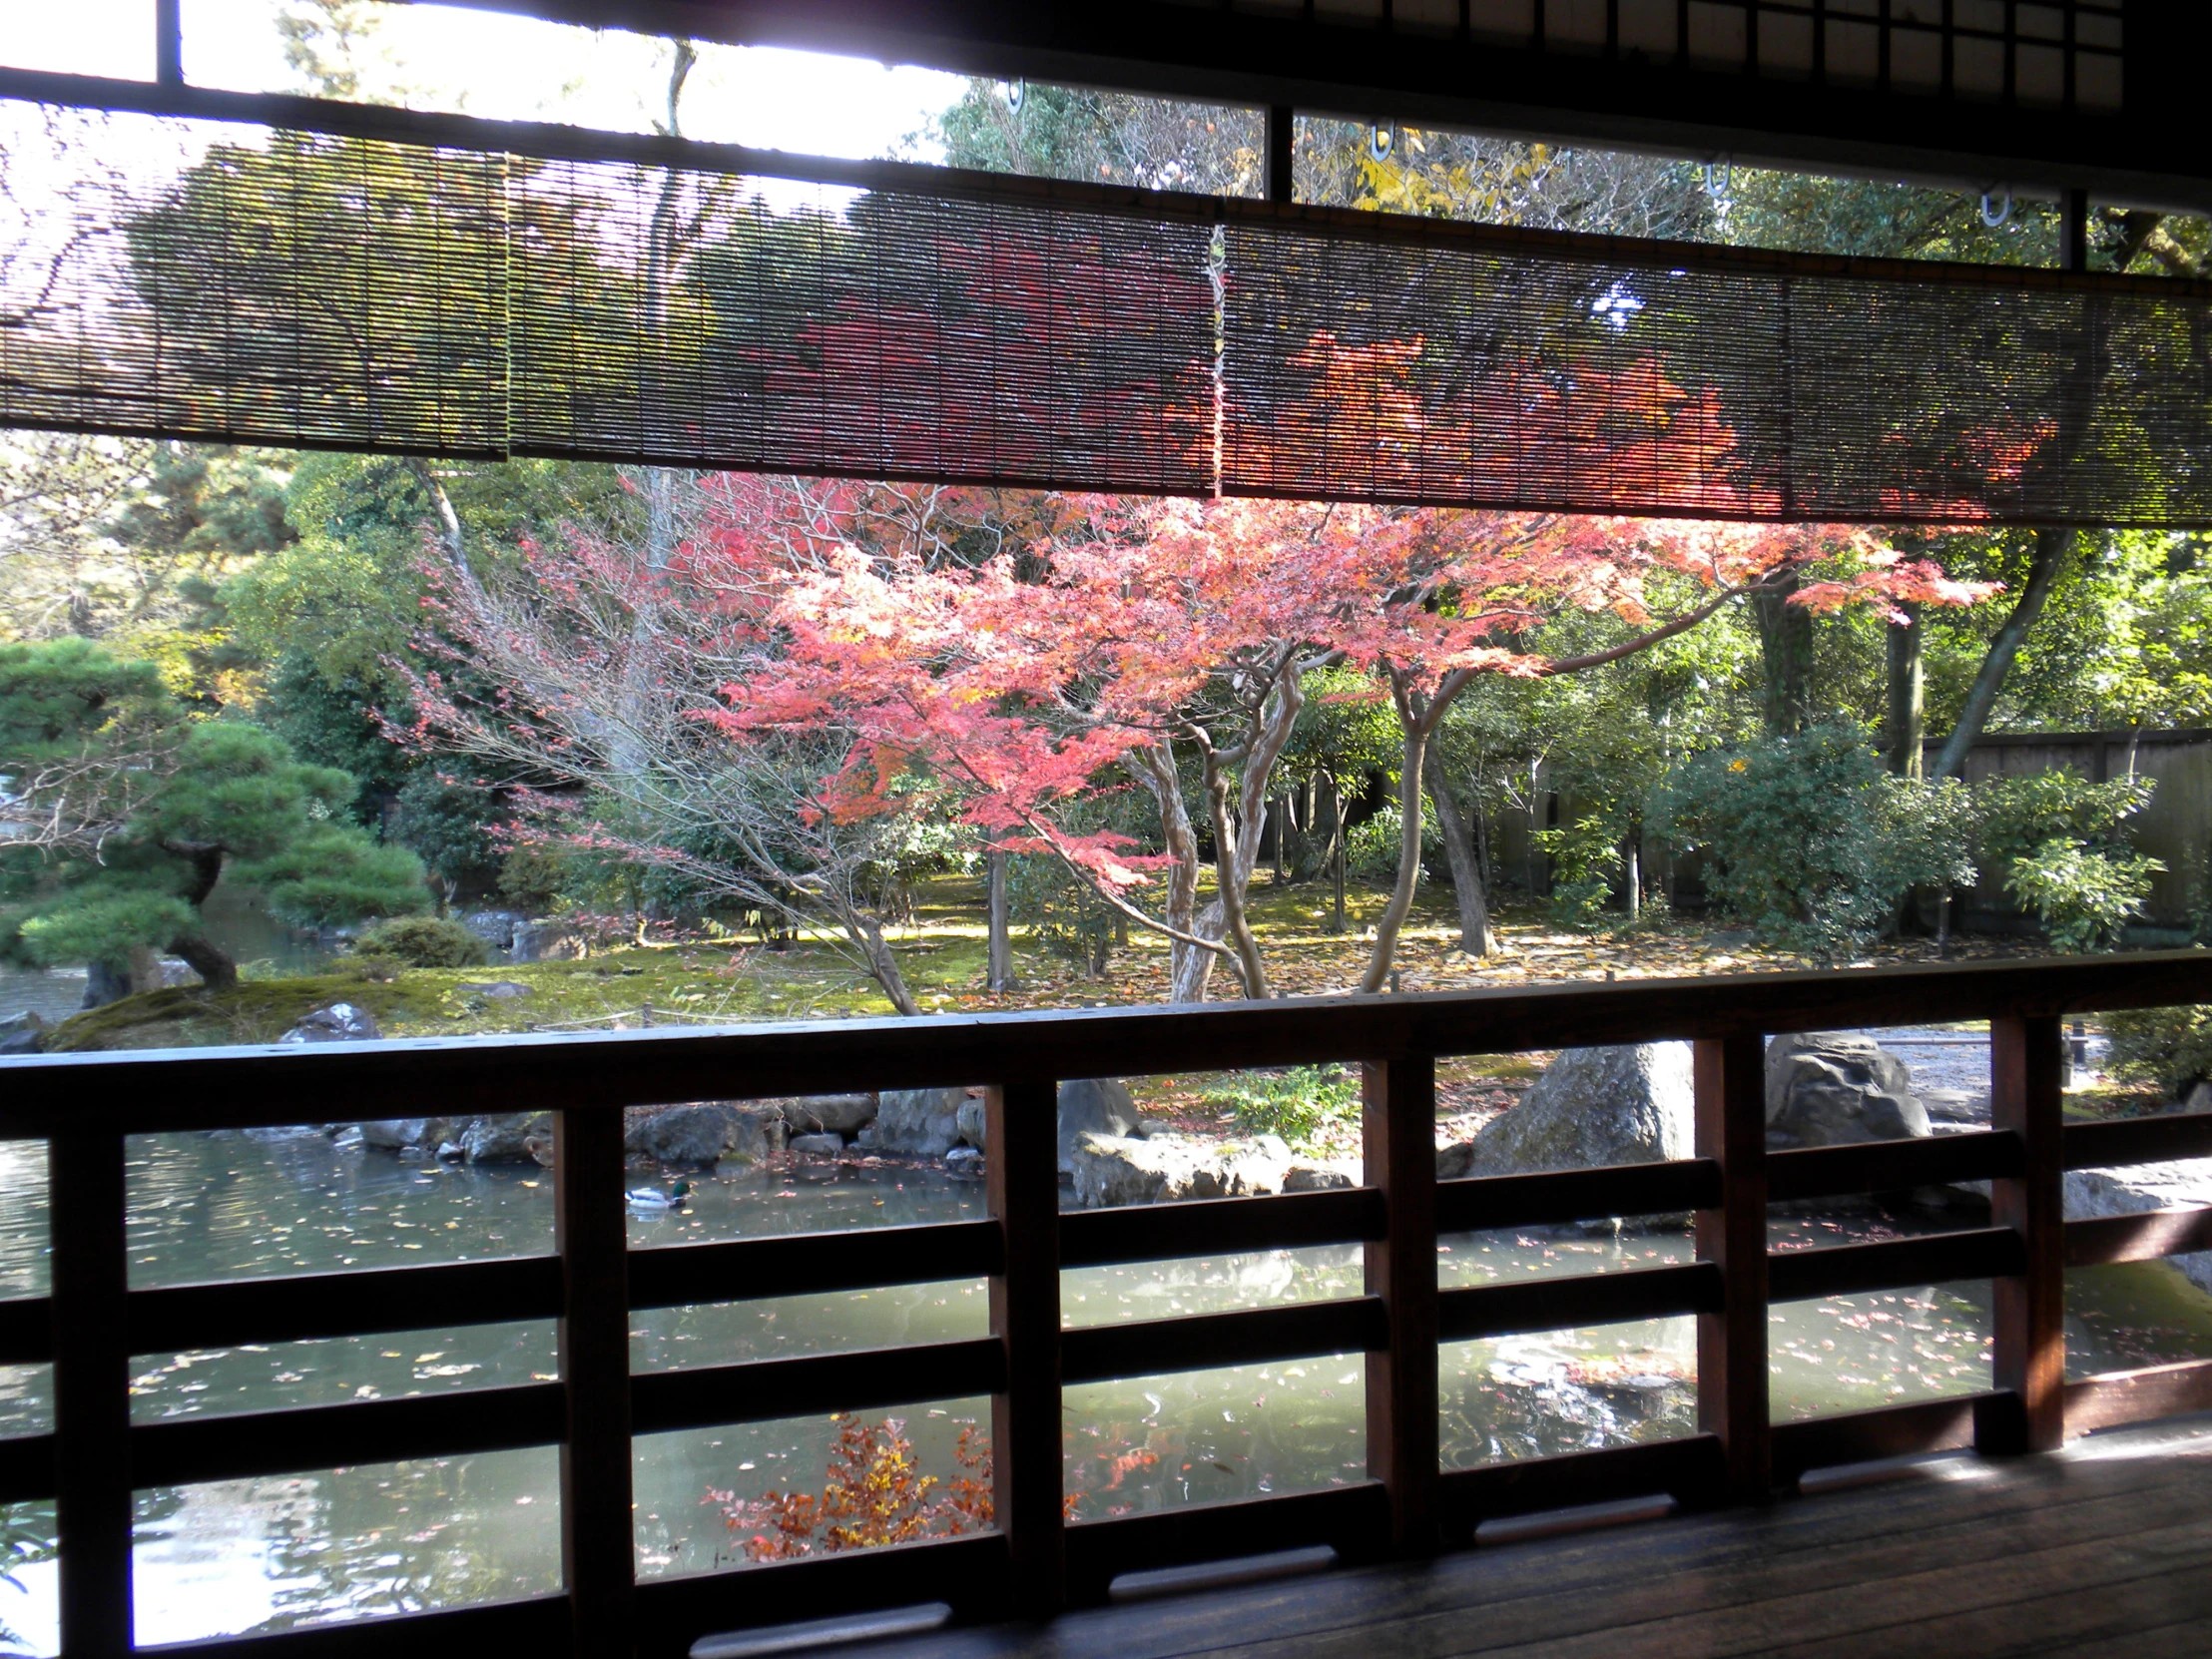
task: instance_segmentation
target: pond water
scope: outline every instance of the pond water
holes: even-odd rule
[[[139,1503],[140,1640],[155,1643],[557,1589],[557,1460],[548,1449],[143,1491]],[[553,1182],[535,1167],[466,1167],[360,1149],[313,1130],[145,1137],[131,1145],[129,1238],[133,1284],[489,1258],[551,1249]],[[1080,1519],[1359,1479],[1364,1475],[1363,1361],[1356,1355],[1070,1387],[1067,1483]],[[1693,1424],[1693,1322],[1682,1319],[1447,1346],[1442,1355],[1442,1446],[1450,1466],[1674,1435]],[[518,1383],[558,1375],[551,1322],[454,1325],[455,1309],[424,1306],[417,1328],[378,1338],[141,1356],[133,1411],[142,1419]],[[1772,1401],[1778,1419],[1987,1386],[1989,1289],[1969,1283],[1777,1308]],[[733,1530],[710,1490],[752,1500],[770,1488],[819,1490],[836,1425],[795,1398],[789,1419],[641,1438],[637,1446],[638,1566],[646,1576],[739,1566],[757,1519]],[[987,1317],[982,1286],[963,1281],[639,1314],[633,1357],[639,1371],[982,1335]],[[792,1169],[731,1168],[700,1183],[687,1213],[631,1216],[633,1249],[710,1239],[981,1216],[982,1186],[929,1169],[803,1163]],[[1063,1316],[1074,1326],[1360,1293],[1360,1252],[1343,1247],[1067,1272]],[[2212,1353],[2212,1302],[2160,1263],[2078,1276],[2067,1330],[2073,1364],[2090,1371]],[[1688,1258],[1680,1232],[1602,1236],[1518,1231],[1443,1240],[1438,1273],[1444,1285],[1630,1269]],[[43,1147],[0,1143],[0,1295],[40,1294],[46,1286]],[[1803,1248],[1973,1223],[1973,1217],[1865,1214],[1775,1219],[1776,1245]],[[899,1413],[924,1471],[953,1476],[959,1429],[985,1415],[983,1400],[918,1400]],[[36,1432],[49,1420],[43,1368],[0,1373],[0,1433]],[[0,1616],[37,1645],[51,1638],[51,1567],[22,1571],[29,1594],[0,1600]]]

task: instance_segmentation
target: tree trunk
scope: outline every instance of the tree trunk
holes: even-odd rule
[[[923,1012],[904,981],[894,953],[875,919],[863,911],[851,911],[843,918],[848,934],[861,947],[871,975],[899,1015],[918,1018]]]
[[[1814,620],[1811,610],[1788,602],[1799,586],[1794,574],[1781,584],[1752,594],[1752,603],[1760,634],[1764,674],[1763,709],[1765,729],[1771,736],[1795,736],[1811,722]]]
[[[1007,854],[1002,848],[994,847],[987,852],[988,893],[987,989],[994,994],[1010,991],[1013,987],[1013,970],[1011,961]]]
[[[2073,544],[2075,531],[2056,529],[2037,529],[2029,578],[2013,608],[1989,646],[1954,727],[1941,748],[1931,772],[1936,779],[1960,777],[1968,753],[1982,731],[2028,631],[2040,615],[2065,556]]]
[[[1893,624],[1887,629],[1888,665],[1888,709],[1887,730],[1890,770],[1898,777],[1919,781],[1924,775],[1925,702],[1924,629],[1918,602],[1905,602],[1901,607],[1911,619],[1904,625]]]
[[[1401,771],[1399,791],[1401,830],[1398,866],[1391,894],[1376,924],[1376,940],[1360,990],[1365,993],[1379,993],[1387,981],[1398,935],[1413,898],[1420,867],[1422,777],[1426,759],[1428,729],[1418,712],[1401,708]]]
[[[197,933],[180,935],[171,941],[170,951],[185,960],[209,989],[230,989],[239,982],[236,959]]]
[[[1446,783],[1442,764],[1432,749],[1427,760],[1428,792],[1436,807],[1439,830],[1445,846],[1458,912],[1461,952],[1484,958],[1495,950],[1478,853],[1470,828]]]
[[[1341,789],[1333,777],[1330,786],[1331,818],[1330,863],[1333,894],[1333,917],[1330,931],[1336,936],[1347,932],[1346,847],[1343,799]]]
[[[1642,887],[1641,850],[1642,827],[1640,820],[1633,820],[1623,842],[1624,878],[1624,900],[1627,916],[1632,923],[1640,919]]]

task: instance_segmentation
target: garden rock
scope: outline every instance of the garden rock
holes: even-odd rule
[[[701,1102],[672,1106],[631,1124],[625,1134],[625,1152],[641,1155],[664,1164],[708,1165],[720,1158],[737,1128],[738,1109],[718,1102]]]
[[[44,1018],[34,1010],[29,1010],[0,1021],[0,1056],[42,1053],[48,1028]]]
[[[553,923],[541,921],[527,921],[514,928],[511,958],[517,964],[558,959],[584,960],[588,953],[588,943],[582,935]]]
[[[964,1177],[979,1177],[983,1172],[983,1154],[972,1146],[963,1145],[954,1147],[945,1155],[944,1162],[947,1172]]]
[[[1435,1156],[1435,1177],[1439,1180],[1459,1179],[1467,1175],[1473,1164],[1474,1143],[1469,1140],[1438,1146]]]
[[[453,1120],[436,1117],[365,1121],[359,1127],[363,1145],[394,1151],[411,1147],[434,1147],[451,1140],[455,1132]]]
[[[960,1138],[969,1148],[980,1151],[986,1148],[985,1106],[983,1100],[971,1097],[963,1100],[956,1112],[956,1128]]]
[[[1280,1193],[1295,1160],[1283,1140],[1269,1134],[1227,1143],[1125,1137],[1086,1133],[1078,1135],[1071,1158],[1074,1202],[1078,1208],[1103,1208],[1150,1203]]]
[[[1691,1046],[1687,1041],[1564,1050],[1518,1104],[1484,1126],[1471,1143],[1465,1174],[1495,1175],[1677,1160],[1694,1156],[1694,1111]]]
[[[494,949],[505,952],[511,949],[517,929],[526,923],[527,919],[521,912],[505,910],[480,910],[462,915],[458,919],[468,931]]]
[[[1285,1193],[1348,1189],[1360,1185],[1359,1173],[1335,1162],[1294,1162],[1284,1172],[1280,1190]]]
[[[846,1148],[842,1138],[834,1134],[818,1133],[794,1136],[789,1144],[791,1152],[799,1155],[835,1158],[841,1156]]]
[[[875,1119],[878,1109],[877,1097],[870,1092],[785,1099],[774,1104],[794,1133],[833,1133],[843,1136],[855,1134]]]
[[[535,994],[534,987],[511,981],[463,982],[456,986],[456,990],[493,1000],[508,1000],[531,997]]]
[[[1907,1064],[1863,1033],[1814,1032],[1775,1036],[1767,1047],[1765,1063],[1766,1123],[1770,1148],[1812,1147],[1926,1137],[1931,1134],[1929,1113],[1912,1088]]]
[[[786,1120],[776,1111],[749,1107],[728,1107],[729,1118],[721,1155],[742,1163],[759,1162],[784,1148],[788,1132]]]
[[[967,1098],[964,1088],[949,1088],[885,1091],[879,1095],[876,1117],[859,1135],[859,1144],[869,1150],[941,1159],[961,1138],[957,1113]],[[794,1150],[799,1150],[799,1140],[793,1141]]]
[[[547,1113],[486,1114],[467,1121],[458,1138],[462,1153],[470,1163],[523,1163],[536,1161],[526,1143],[533,1138],[551,1134],[551,1119]]]
[[[314,1010],[303,1016],[278,1039],[279,1044],[294,1045],[380,1039],[382,1034],[372,1014],[366,1009],[350,1003],[338,1002]]]
[[[1068,1080],[1059,1085],[1057,1101],[1059,1170],[1064,1174],[1072,1174],[1077,1141],[1085,1134],[1119,1138],[1131,1137],[1138,1127],[1139,1117],[1129,1090],[1118,1078]]]
[[[2076,1170],[2063,1173],[2063,1216],[2068,1220],[2169,1210],[2189,1210],[2212,1204],[2212,1160],[2182,1160],[2117,1168]],[[2174,1268],[2199,1289],[2212,1291],[2212,1253],[2201,1252],[2165,1258]]]

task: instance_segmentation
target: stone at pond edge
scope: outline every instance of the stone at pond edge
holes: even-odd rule
[[[1694,1156],[1694,1094],[1691,1045],[1686,1041],[1564,1050],[1518,1104],[1483,1127],[1472,1143],[1465,1174],[1496,1175],[1678,1160]]]
[[[967,1098],[965,1089],[951,1087],[934,1089],[881,1091],[874,1121],[859,1132],[858,1145],[869,1150],[941,1159],[961,1138],[958,1122],[959,1108]],[[798,1139],[792,1145],[798,1151]]]
[[[848,1136],[856,1133],[876,1118],[878,1110],[877,1096],[870,1093],[848,1093],[835,1095],[790,1098],[771,1103],[794,1133],[831,1133]]]
[[[1288,1146],[1278,1137],[1264,1134],[1245,1141],[1219,1143],[1179,1140],[1149,1140],[1084,1133],[1078,1137],[1072,1156],[1073,1200],[1079,1208],[1104,1208],[1192,1199],[1261,1195],[1281,1192],[1295,1162]]]
[[[841,1156],[845,1149],[843,1138],[833,1134],[823,1133],[800,1135],[792,1138],[788,1146],[794,1154],[834,1158]]]
[[[1812,1032],[1774,1036],[1766,1049],[1764,1081],[1768,1146],[1783,1149],[1927,1137],[1932,1133],[1928,1111],[1911,1087],[1910,1071],[1902,1060],[1862,1033]]]
[[[1059,1170],[1072,1175],[1078,1142],[1086,1133],[1119,1138],[1130,1137],[1138,1126],[1138,1114],[1128,1087],[1117,1078],[1068,1080],[1059,1085],[1057,1100]]]
[[[337,1002],[311,1011],[300,1018],[291,1029],[277,1039],[280,1044],[291,1045],[379,1039],[382,1034],[372,1014],[366,1009],[347,1002]]]
[[[550,1134],[551,1117],[544,1113],[514,1113],[481,1116],[467,1120],[458,1138],[462,1153],[470,1163],[513,1163],[536,1162],[527,1143],[533,1138]]]
[[[979,1097],[963,1099],[957,1110],[955,1121],[960,1140],[969,1148],[981,1152],[986,1145],[985,1104]]]
[[[715,1101],[674,1105],[630,1124],[625,1134],[625,1152],[646,1156],[664,1164],[710,1165],[720,1158],[738,1129],[738,1109]],[[757,1120],[752,1134],[761,1136]]]
[[[367,1146],[394,1151],[409,1147],[434,1147],[453,1138],[455,1127],[453,1120],[440,1117],[365,1121],[359,1126],[362,1143]]]

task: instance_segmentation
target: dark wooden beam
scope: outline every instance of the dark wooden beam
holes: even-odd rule
[[[578,1659],[627,1653],[631,1643],[631,1596],[634,1583],[633,1470],[623,1127],[619,1113],[568,1111],[559,1115],[555,1128],[556,1241],[563,1283],[559,1343],[565,1412],[560,1447],[562,1569],[572,1613],[572,1650]]]
[[[2055,1450],[2065,1434],[2064,1234],[2062,1191],[2062,1029],[2057,1017],[2040,1015],[1991,1019],[1991,1121],[1994,1128],[2018,1133],[2025,1149],[2022,1173],[1991,1183],[1991,1222],[2018,1233],[2021,1247],[2018,1269],[1994,1280],[1993,1375],[1996,1386],[2018,1399],[2014,1420],[1985,1422],[1982,1448],[1991,1451]]]
[[[2199,213],[2212,209],[2212,173],[2193,128],[2188,66],[2212,51],[2212,29],[2196,7],[2135,5],[2126,14],[2124,113],[2077,113],[2019,102],[1771,76],[1633,54],[1547,51],[1487,41],[1471,33],[1413,34],[1295,8],[1202,7],[1151,0],[1067,0],[1011,7],[1000,0],[467,0],[476,6],[643,33],[791,47],[917,64],[983,77],[1091,85],[1186,99],[1267,107],[1706,159],[1945,183],[1969,191],[2000,183],[2053,198],[2068,187],[2093,190],[2101,200]]]
[[[70,1656],[124,1654],[133,1644],[133,1481],[129,1352],[124,1311],[127,1287],[125,1146],[121,1135],[90,1129],[56,1135],[49,1146],[50,1309],[60,1563],[59,1616],[63,1651]]]
[[[2043,1015],[2212,1001],[2212,952],[2174,951],[2111,957],[1496,988],[1460,992],[785,1024],[727,1030],[415,1039],[360,1044],[56,1055],[0,1058],[0,1137],[42,1136],[66,1125],[143,1134],[205,1127],[204,1099],[225,1100],[224,1120],[241,1127],[294,1122],[309,1099],[319,1119],[373,1118],[402,1096],[429,1110],[470,1105],[492,1095],[528,1098],[544,1107],[651,1104],[670,1099],[756,1097],[972,1082],[980,1054],[1011,1080],[1048,1080],[1072,1065],[1108,1073],[1136,1053],[1154,1070],[1321,1063],[1352,1053],[1497,1053],[1762,1031],[1886,1025],[1988,1017],[1992,1010]],[[2202,1131],[2187,1119],[2147,1119],[2069,1129],[2069,1148],[2096,1146],[2089,1163],[2124,1163],[2107,1148],[2182,1145]]]
[[[1463,1178],[1437,1184],[1437,1227],[1441,1234],[1515,1227],[1531,1223],[1681,1213],[1719,1203],[1721,1189],[1719,1164],[1703,1159],[1657,1164],[1625,1165],[1521,1175]]]
[[[1384,1234],[1365,1244],[1365,1282],[1370,1299],[1378,1303],[1385,1325],[1381,1342],[1371,1342],[1365,1372],[1369,1471],[1389,1496],[1390,1524],[1384,1542],[1397,1553],[1418,1553],[1433,1549],[1437,1537],[1438,1415],[1438,1292],[1436,1258],[1435,1095],[1433,1059],[1427,1054],[1397,1053],[1363,1067],[1363,1133],[1365,1182],[1381,1193],[1384,1207]]]
[[[1723,1287],[1718,1308],[1697,1315],[1699,1428],[1719,1437],[1725,1465],[1723,1491],[1736,1501],[1763,1501],[1771,1489],[1768,1351],[1767,1185],[1765,1176],[1764,1043],[1756,1031],[1696,1041],[1693,1058],[1696,1151],[1721,1166],[1723,1189],[1721,1203],[1696,1211],[1696,1246],[1699,1259],[1717,1271]]]
[[[1056,1082],[1048,1078],[990,1087],[985,1096],[986,1175],[989,1210],[1002,1234],[1000,1268],[988,1281],[990,1330],[1001,1349],[1004,1382],[992,1396],[990,1429],[996,1525],[1006,1538],[1012,1564],[1011,1604],[1022,1612],[1042,1614],[1058,1608],[1065,1599],[1060,1279]]]

